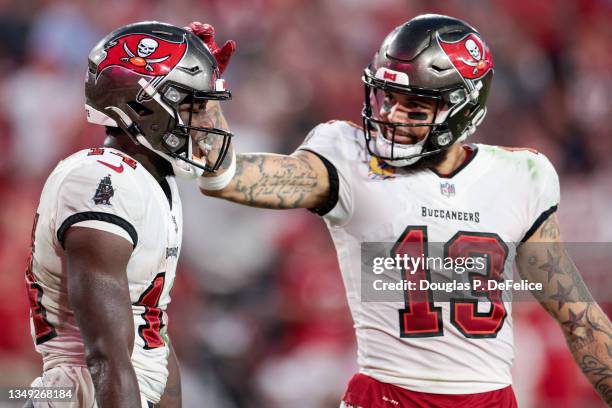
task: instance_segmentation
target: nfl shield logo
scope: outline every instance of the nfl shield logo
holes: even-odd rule
[[[441,183],[440,186],[441,194],[447,197],[450,197],[455,195],[455,188],[454,184],[447,182],[443,183]]]

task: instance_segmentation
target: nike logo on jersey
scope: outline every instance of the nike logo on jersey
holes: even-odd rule
[[[97,162],[104,165],[117,172],[118,173],[122,173],[124,169],[124,167],[122,163],[116,166],[106,162],[99,160],[97,160]]]

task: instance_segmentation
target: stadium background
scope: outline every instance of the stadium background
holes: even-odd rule
[[[88,51],[99,38],[118,26],[150,18],[183,26],[195,19],[215,25],[219,42],[235,38],[239,48],[226,74],[235,99],[224,107],[239,151],[291,152],[314,124],[338,118],[359,122],[363,91],[359,76],[386,33],[395,26],[422,12],[438,12],[463,18],[478,28],[492,49],[496,69],[488,116],[474,139],[494,144],[536,147],[551,159],[561,176],[562,198],[559,214],[566,241],[612,242],[612,171],[610,126],[612,85],[612,54],[610,50],[612,3],[608,0],[378,1],[354,0],[238,0],[178,1],[110,0],[106,1],[0,0],[0,313],[0,387],[28,385],[42,368],[29,336],[28,308],[23,277],[33,216],[43,182],[58,160],[81,148],[96,146],[103,140],[102,129],[85,123],[83,107],[83,78]],[[200,196],[195,186],[183,183],[185,219],[184,244],[170,311],[169,329],[181,363],[185,407],[335,407],[355,366],[355,351],[352,329],[333,247],[322,222],[304,210],[278,212],[245,208]],[[515,306],[516,357],[514,383],[522,407],[590,407],[603,406],[575,366],[559,329],[532,301]]]

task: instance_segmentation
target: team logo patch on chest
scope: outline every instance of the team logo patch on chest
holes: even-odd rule
[[[372,180],[386,180],[395,178],[395,173],[396,169],[392,166],[381,160],[376,157],[372,157],[369,163],[369,167],[368,178]]]
[[[102,178],[97,187],[96,191],[94,195],[93,200],[96,205],[111,205],[110,200],[114,195],[114,188],[113,188],[110,175],[105,176],[107,177]]]
[[[456,193],[455,189],[455,185],[449,182],[443,182],[445,183],[440,183],[440,191],[443,196],[450,197],[454,196]]]

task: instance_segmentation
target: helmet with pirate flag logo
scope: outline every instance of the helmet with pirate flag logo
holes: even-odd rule
[[[493,75],[493,62],[490,51],[477,31],[465,22],[448,16],[428,14],[419,16],[397,27],[387,36],[372,62],[364,71],[362,79],[365,85],[365,101],[362,113],[366,143],[369,152],[395,166],[406,166],[414,163],[422,157],[438,153],[472,134],[485,117],[487,100]],[[381,114],[386,108],[385,99],[391,92],[415,97],[431,99],[437,108],[434,119],[426,123],[409,123],[391,122],[384,120]],[[424,126],[430,129],[426,137],[416,144],[402,144],[394,141],[397,129]]]
[[[87,120],[92,123],[121,128],[137,144],[143,145],[171,163],[176,175],[187,178],[196,177],[204,171],[215,172],[221,164],[229,147],[232,134],[219,128],[193,126],[194,108],[209,100],[231,100],[231,93],[227,90],[216,60],[202,40],[190,30],[159,22],[141,22],[118,28],[103,39],[90,51],[85,87]],[[211,165],[192,160],[192,140],[197,132],[218,135],[221,139],[221,151],[216,162]],[[184,110],[187,105],[188,114],[181,117],[178,109]]]

